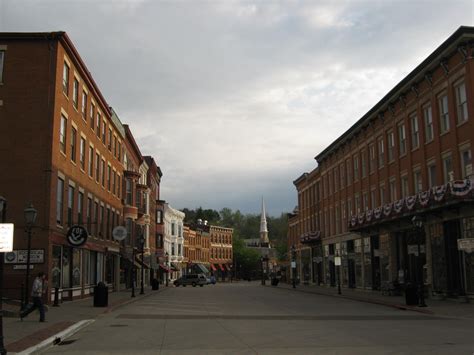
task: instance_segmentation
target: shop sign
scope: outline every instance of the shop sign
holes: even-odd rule
[[[321,263],[322,261],[322,257],[318,256],[316,256],[312,258],[313,262],[317,263]]]
[[[340,256],[336,256],[335,258],[334,256],[334,265],[337,266],[341,266],[341,258]]]
[[[122,241],[122,240],[126,239],[127,235],[127,229],[123,226],[116,226],[113,230],[112,234],[114,239],[118,241]]]
[[[412,254],[416,256],[418,256],[418,245],[407,245],[407,252],[408,254]],[[421,253],[425,253],[425,247],[424,245],[420,245],[420,249]]]
[[[28,265],[13,265],[13,269],[16,270],[26,270],[26,266]],[[30,270],[33,269],[34,269],[34,265],[30,265]]]
[[[27,264],[27,258],[28,250],[14,250],[4,254],[4,259],[6,264]],[[44,263],[44,249],[31,249],[30,252],[30,264],[40,264]]]
[[[297,262],[293,261],[291,263],[291,268],[296,268],[296,263]]]
[[[14,228],[14,224],[10,223],[2,223],[4,224],[0,224],[0,252],[9,252],[13,250],[13,244]]]
[[[467,238],[463,239],[458,239],[457,242],[458,246],[458,250],[462,250],[468,253],[470,253],[474,251],[474,238]]]
[[[74,247],[79,247],[85,244],[87,240],[88,236],[88,233],[85,227],[77,225],[74,225],[68,230],[67,235],[67,239],[70,245]]]

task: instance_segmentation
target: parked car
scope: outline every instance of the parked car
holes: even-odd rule
[[[207,280],[205,276],[201,274],[187,274],[189,275],[184,275],[173,282],[176,287],[181,286],[186,287],[187,285],[191,285],[195,288],[198,284],[201,288],[202,287],[206,284],[207,284]]]

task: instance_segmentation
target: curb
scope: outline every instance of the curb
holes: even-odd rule
[[[94,322],[94,319],[84,320],[78,322],[64,330],[29,348],[15,354],[24,355],[33,354],[49,347],[56,343],[60,342],[71,336],[83,328]]]
[[[159,293],[164,292],[165,289],[161,289],[157,291],[159,292],[154,292],[151,290],[145,294],[144,295],[140,295],[134,298],[130,297],[130,299],[124,301],[108,307],[100,314],[106,314],[114,311],[119,308],[138,301],[148,297],[154,294],[158,294]]]
[[[328,294],[323,292],[312,291],[301,289],[296,288],[294,291],[325,296],[330,297],[334,297],[346,299],[359,302],[374,304],[380,305],[397,309],[402,310],[407,310],[420,313],[426,314],[435,315],[435,312],[426,309],[418,308],[413,307],[399,304],[395,304],[378,300],[374,300],[355,297],[351,297],[346,295]],[[292,288],[280,287],[279,289],[291,291],[293,290]],[[277,286],[272,288],[278,288]],[[267,287],[272,287],[270,286],[264,286]]]

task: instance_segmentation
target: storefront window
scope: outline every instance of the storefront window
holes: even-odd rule
[[[52,251],[52,256],[51,283],[51,287],[56,288],[60,288],[61,286],[61,253],[62,249],[61,246],[53,246]]]
[[[103,282],[104,280],[104,254],[100,253],[97,253],[97,282]]]
[[[111,284],[114,282],[114,264],[115,266],[114,259],[114,255],[110,254],[107,254],[106,257],[106,283]]]
[[[89,285],[90,283],[90,251],[88,250],[83,250],[84,259],[83,269],[84,281],[84,285]]]
[[[91,251],[90,254],[90,282],[92,285],[96,285],[97,283],[97,252],[93,251]]]
[[[63,288],[67,288],[71,287],[70,273],[71,271],[71,249],[67,247],[63,247],[62,264],[62,286]]]
[[[72,278],[73,284],[71,286],[76,287],[81,285],[81,250],[73,247],[72,252],[72,257],[73,255],[72,262],[73,260],[72,267],[73,267],[72,272]]]
[[[468,253],[464,251],[463,253],[462,251],[465,270],[466,290],[467,293],[472,294],[474,293],[474,252]],[[463,228],[464,232],[463,234],[463,238],[474,238],[474,217],[469,218],[465,218],[463,221]]]
[[[361,239],[358,239],[354,240],[354,249],[355,275],[355,279],[356,285],[357,287],[361,287],[363,286],[362,281],[362,241]]]
[[[363,239],[363,248],[364,254],[363,252],[364,270],[364,287],[369,288],[373,287],[372,286],[372,269],[371,256],[370,237],[367,237]]]

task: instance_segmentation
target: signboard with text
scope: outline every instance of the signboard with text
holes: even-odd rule
[[[13,244],[14,228],[14,224],[10,223],[3,223],[1,224],[0,225],[0,252],[9,252],[13,250]]]
[[[474,238],[467,238],[463,239],[458,239],[457,242],[458,246],[458,250],[462,250],[468,253],[470,253],[474,251]]]
[[[6,264],[27,264],[27,250],[14,250],[4,254],[4,260]],[[44,249],[31,249],[30,252],[30,264],[39,264],[44,263]]]

